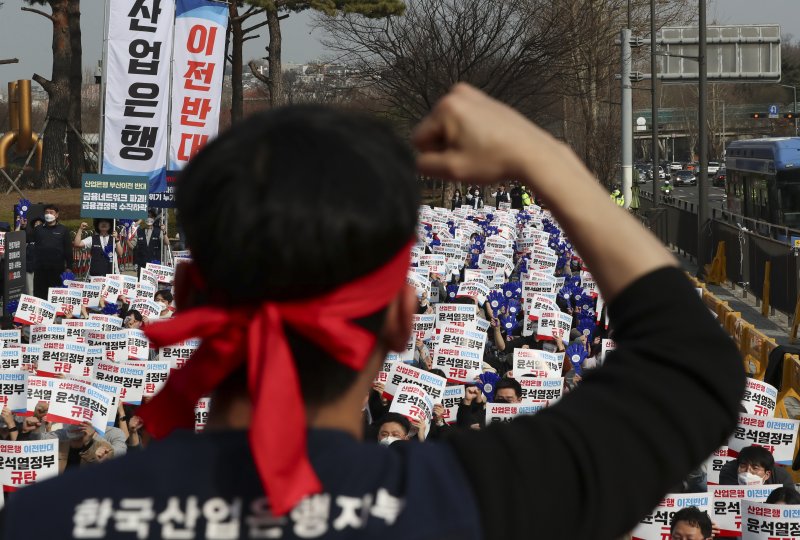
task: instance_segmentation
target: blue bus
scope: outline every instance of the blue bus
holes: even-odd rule
[[[725,159],[727,172],[726,187],[728,211],[749,218],[793,229],[800,229],[800,136],[789,138],[769,138],[734,141],[727,146]]]

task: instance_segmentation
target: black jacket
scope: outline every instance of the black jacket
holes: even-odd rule
[[[36,261],[36,268],[42,270],[56,270],[73,269],[73,255],[72,240],[70,232],[64,225],[57,223],[53,226],[43,225],[25,230],[29,242],[35,242],[34,250]]]
[[[738,460],[732,460],[725,464],[720,471],[720,485],[738,485]],[[794,481],[790,474],[782,467],[777,465],[773,467],[771,477],[767,483],[772,484],[782,484],[788,488],[795,489],[794,485]]]

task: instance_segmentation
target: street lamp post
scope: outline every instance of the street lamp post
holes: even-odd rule
[[[793,91],[793,108],[794,118],[795,136],[798,136],[798,130],[797,107],[797,87],[790,85],[780,84],[778,85],[787,88],[791,88]]]

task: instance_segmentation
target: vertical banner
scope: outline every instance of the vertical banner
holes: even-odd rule
[[[149,178],[149,192],[161,192],[166,189],[167,131],[170,73],[174,12],[174,0],[111,0],[109,10],[108,43],[103,152],[103,174],[145,176]]]
[[[206,0],[177,0],[175,25],[172,82],[172,93],[171,132],[169,152],[169,170],[181,170],[193,155],[209,140],[217,136],[224,67],[225,38],[228,24],[228,7],[223,3]]]

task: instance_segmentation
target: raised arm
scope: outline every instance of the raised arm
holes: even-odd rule
[[[474,486],[486,538],[573,538],[614,539],[631,530],[639,519],[656,505],[660,497],[722,444],[735,425],[744,386],[743,370],[736,348],[710,315],[671,256],[634,218],[612,203],[606,193],[571,150],[509,108],[462,84],[438,104],[415,132],[419,169],[428,175],[487,183],[505,178],[519,178],[545,201],[591,270],[609,307],[618,350],[610,354],[605,366],[585,378],[578,389],[541,413],[476,433],[456,432],[449,440]],[[497,486],[499,477],[508,478],[500,498],[490,486]]]

